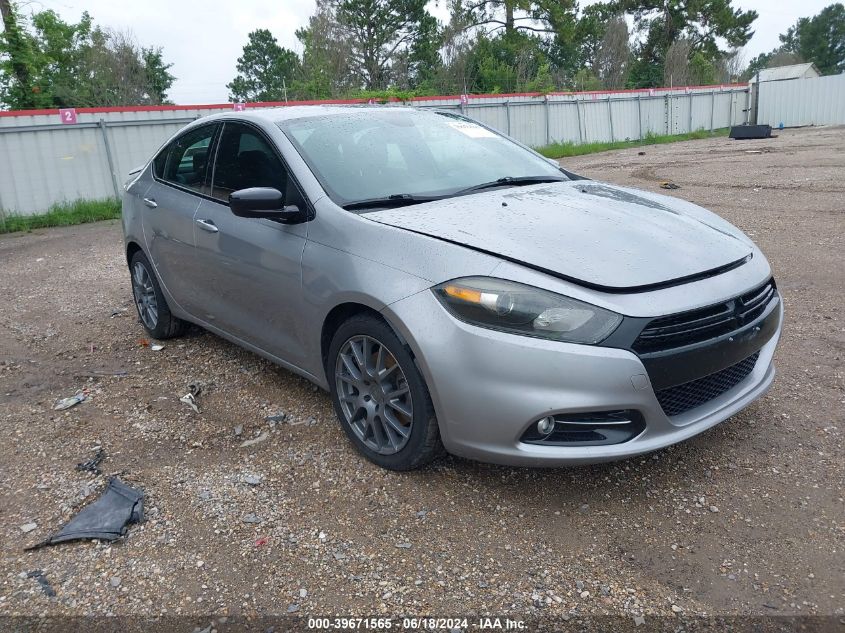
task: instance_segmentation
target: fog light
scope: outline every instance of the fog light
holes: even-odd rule
[[[555,426],[555,422],[554,418],[549,416],[542,419],[538,421],[537,426],[538,432],[542,435],[548,435],[554,430]]]

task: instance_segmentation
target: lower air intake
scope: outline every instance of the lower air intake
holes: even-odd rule
[[[738,363],[713,374],[682,384],[657,391],[656,396],[665,414],[669,417],[679,415],[707,403],[733,388],[745,379],[752,372],[759,356],[759,351]]]

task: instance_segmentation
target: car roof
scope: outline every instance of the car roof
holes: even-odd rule
[[[228,112],[204,117],[200,120],[204,122],[219,119],[232,119],[260,121],[266,123],[273,123],[310,117],[328,115],[338,115],[377,109],[382,110],[413,112],[420,112],[421,109],[403,106],[391,106],[360,104],[353,105],[304,105],[258,108],[250,108],[245,110]]]

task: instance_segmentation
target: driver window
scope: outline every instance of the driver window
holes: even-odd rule
[[[272,187],[285,194],[287,177],[284,167],[276,153],[262,136],[248,126],[237,123],[225,123],[219,143],[213,177],[212,197],[227,203],[229,194],[237,190],[254,187]]]

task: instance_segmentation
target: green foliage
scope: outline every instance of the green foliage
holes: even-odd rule
[[[637,59],[632,68],[628,81],[629,87],[661,87],[663,80],[663,65],[668,48],[679,39],[686,38],[690,41],[693,54],[700,53],[713,64],[727,52],[720,49],[719,44],[724,41],[730,49],[745,45],[753,34],[752,25],[758,14],[754,10],[745,11],[733,8],[730,0],[614,0],[609,4],[614,8],[633,16],[635,30],[643,39],[635,52]]]
[[[129,35],[97,28],[88,13],[83,13],[78,23],[66,22],[50,9],[33,14],[27,25],[14,9],[11,14],[15,24],[9,29],[10,19],[3,17],[7,27],[0,39],[0,101],[13,109],[158,104],[163,103],[175,78],[169,72],[170,64],[164,64],[161,48],[140,48]]]
[[[436,34],[436,22],[432,22],[425,8],[426,0],[339,0],[337,8],[337,20],[345,37],[348,54],[349,67],[363,88],[370,90],[384,89],[390,85],[395,63],[403,56],[416,56],[411,63],[417,70],[427,61],[431,61],[432,43],[424,41]]]
[[[114,198],[109,198],[102,200],[89,200],[83,199],[72,202],[55,204],[44,214],[32,215],[4,214],[0,209],[0,233],[7,233],[32,230],[42,228],[60,226],[67,226],[98,221],[116,219],[121,216],[121,202]]]
[[[780,37],[782,44],[781,50],[792,53],[805,60],[813,62],[822,74],[837,74],[845,71],[845,6],[840,2],[826,7],[817,15],[811,18],[801,18]]]
[[[557,143],[535,149],[545,157],[554,159],[588,154],[612,150],[624,149],[643,146],[672,143],[682,141],[702,139],[727,136],[729,128],[715,130],[711,132],[704,130],[700,130],[678,135],[656,135],[649,132],[643,139],[637,140],[576,144],[571,142]]]
[[[578,91],[590,91],[601,90],[602,86],[601,80],[593,74],[593,72],[587,68],[581,68],[576,74],[574,78],[574,89]]]
[[[711,85],[717,82],[716,74],[717,70],[715,65],[701,50],[693,54],[689,62],[690,70],[690,76],[692,85]]]
[[[238,58],[237,67],[238,75],[227,86],[230,92],[230,100],[259,102],[270,101],[282,101],[287,98],[286,87],[288,82],[298,77],[300,68],[300,61],[296,53],[279,45],[275,37],[266,29],[258,29],[248,34],[248,42],[244,47],[242,56]]]

